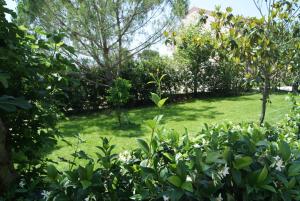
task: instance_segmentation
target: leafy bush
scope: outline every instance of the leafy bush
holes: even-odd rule
[[[12,22],[7,21],[5,14],[16,15],[11,11],[4,7],[5,2],[0,0],[0,103],[0,196],[18,176],[25,174],[31,179],[38,177],[45,166],[45,164],[42,160],[44,153],[56,143],[55,135],[58,134],[55,124],[62,114],[58,108],[60,104],[59,97],[64,96],[62,89],[67,81],[64,76],[73,65],[64,57],[60,47],[73,50],[62,42],[63,35],[59,33],[45,33],[42,29],[37,27],[33,30],[29,30],[23,26],[17,26]]]
[[[112,87],[108,90],[108,94],[107,99],[108,103],[112,105],[116,110],[117,115],[119,124],[121,125],[122,121],[121,116],[121,106],[125,105],[128,101],[130,97],[130,93],[129,93],[131,86],[130,82],[127,80],[120,78],[116,78],[118,79],[114,80]]]

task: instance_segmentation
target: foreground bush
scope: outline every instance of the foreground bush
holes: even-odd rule
[[[150,144],[141,139],[138,140],[139,148],[130,152],[126,151],[117,155],[113,153],[114,145],[110,145],[109,140],[104,138],[99,148],[98,159],[94,160],[81,151],[74,152],[73,157],[88,161],[86,166],[81,166],[74,168],[72,164],[69,171],[60,172],[52,165],[47,167],[47,176],[45,176],[43,189],[35,190],[31,199],[62,200],[210,200],[214,201],[227,200],[300,200],[300,105],[294,102],[293,112],[283,121],[275,126],[267,125],[260,127],[254,123],[243,123],[237,124],[227,123],[211,126],[206,125],[195,138],[191,138],[187,132],[181,137],[176,131],[166,129],[159,124],[161,116],[145,122],[152,133]],[[28,181],[21,181],[17,192],[26,192],[25,197],[29,195],[32,184]]]

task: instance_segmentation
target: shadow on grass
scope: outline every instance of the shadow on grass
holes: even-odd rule
[[[178,105],[173,104],[175,105],[170,105],[160,110],[154,107],[150,108],[150,107],[141,109],[131,110],[127,112],[129,120],[129,123],[120,126],[117,121],[116,117],[111,113],[101,113],[95,114],[88,116],[83,116],[71,117],[69,121],[64,121],[59,125],[59,129],[64,137],[73,137],[78,133],[82,133],[86,134],[91,133],[99,133],[100,136],[104,133],[112,136],[123,137],[140,137],[145,135],[146,129],[143,125],[143,121],[154,118],[155,116],[160,114],[165,115],[161,123],[163,124],[169,121],[174,121],[178,122],[183,121],[195,121],[202,118],[209,118],[214,119],[218,115],[222,115],[223,113],[217,111],[215,107],[209,106],[203,106],[199,108],[194,108],[185,106],[180,104]]]
[[[93,133],[99,133],[99,135],[106,135],[121,137],[139,137],[144,136],[147,129],[143,125],[143,121],[154,118],[157,115],[162,114],[164,117],[161,123],[163,124],[170,121],[176,122],[187,121],[197,121],[203,119],[214,119],[224,114],[211,104],[203,105],[201,106],[196,104],[186,105],[184,103],[193,103],[198,101],[202,101],[210,103],[221,101],[250,101],[257,100],[257,96],[253,96],[245,95],[246,96],[228,97],[223,97],[207,98],[195,99],[179,104],[170,104],[161,109],[154,107],[148,107],[126,110],[130,124],[119,126],[119,125],[113,111],[109,110],[83,116],[72,116],[69,121],[62,122],[59,126],[59,129],[65,137],[73,136],[77,133],[82,133],[86,134]]]
[[[227,101],[250,101],[257,100],[257,97],[253,96],[243,95],[245,96],[240,96],[226,97],[222,97],[208,98],[200,99],[207,102],[212,102]]]
[[[161,122],[163,124],[168,123],[166,122],[174,121],[179,123],[183,121],[196,121],[200,120],[204,118],[209,119],[215,119],[217,116],[225,114],[224,113],[217,111],[216,107],[212,106],[197,106],[197,108],[191,106],[187,106],[183,104],[171,104],[173,105],[168,105],[162,109],[160,110],[156,108],[146,108],[135,110],[130,111],[129,114],[131,120],[135,118],[136,122],[142,124],[144,120],[151,119],[155,116],[161,114],[164,116]]]
[[[100,115],[94,115],[90,117],[84,116],[85,117],[81,117],[69,118],[71,119],[60,124],[58,128],[62,133],[63,136],[67,137],[71,137],[77,134],[78,133],[83,133],[87,134],[93,132],[98,132],[100,136],[102,134],[101,133],[109,131],[110,132],[117,135],[119,131],[120,132],[124,133],[125,132],[132,133],[127,135],[129,136],[139,136],[141,135],[136,133],[141,133],[142,129],[140,124],[133,122],[129,122],[125,124],[121,125],[116,121],[116,117],[112,115],[98,114]]]

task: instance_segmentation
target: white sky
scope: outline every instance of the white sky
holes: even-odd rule
[[[220,5],[221,9],[225,9],[227,7],[231,7],[233,8],[233,12],[237,14],[241,14],[245,16],[258,16],[259,14],[253,2],[253,0],[190,0],[190,8],[195,7],[197,7],[209,10],[214,10],[215,6]],[[152,48],[157,50],[163,55],[169,55],[169,51],[168,50],[165,46],[161,44],[157,44]],[[9,8],[13,10],[15,10],[16,6],[16,1],[14,0],[6,0],[7,6]]]
[[[220,5],[223,9],[227,7],[232,7],[234,12],[238,14],[242,14],[248,16],[258,16],[258,12],[254,5],[253,0],[190,0],[190,8],[196,6],[194,7],[198,7],[209,10],[213,10],[214,9],[216,5]],[[7,7],[11,9],[15,9],[16,5],[16,1],[14,0],[6,0],[7,6]]]

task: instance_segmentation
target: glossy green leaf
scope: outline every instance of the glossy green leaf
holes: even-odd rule
[[[5,95],[0,97],[0,109],[4,109],[3,110],[8,112],[12,112],[16,111],[17,108],[27,109],[31,108],[31,105],[22,97],[16,98],[11,96],[7,96]]]
[[[264,167],[259,174],[257,179],[257,183],[261,183],[265,181],[268,175],[268,170],[266,166],[264,166]]]
[[[150,120],[152,119],[148,120],[144,121],[145,122],[143,123],[151,129],[155,129],[156,127],[157,121],[155,120]]]
[[[223,156],[218,152],[208,152],[207,155],[206,159],[206,163],[216,163],[217,160],[221,157]]]
[[[180,177],[174,175],[167,178],[167,180],[168,182],[177,187],[181,187],[182,183],[181,179],[180,178]]]
[[[90,180],[91,180],[93,175],[94,169],[94,164],[91,163],[89,164],[85,167],[86,171],[87,179]]]
[[[231,173],[234,181],[237,185],[241,185],[242,183],[242,179],[241,172],[239,170],[233,169],[232,168]]]
[[[290,158],[291,152],[290,147],[288,143],[284,141],[280,141],[278,144],[280,154],[282,158],[286,161]]]
[[[276,191],[274,187],[270,185],[261,185],[263,186],[259,186],[264,189],[265,189],[274,193],[276,193]]]
[[[151,93],[151,99],[157,106],[159,102],[161,100],[159,96],[155,93]]]
[[[82,180],[81,182],[80,180],[81,186],[82,184],[83,189],[86,189],[92,185],[92,182],[87,180]]]
[[[47,168],[47,173],[48,177],[52,179],[56,179],[58,175],[58,172],[55,166],[53,165],[48,165]]]
[[[183,189],[190,192],[193,192],[193,187],[192,182],[184,182],[181,187]]]
[[[137,142],[140,148],[147,154],[149,154],[150,150],[150,149],[146,141],[142,139],[137,139]]]
[[[288,188],[291,189],[295,187],[296,183],[296,178],[294,177],[292,177],[288,183]]]
[[[252,158],[248,156],[246,156],[239,158],[235,159],[234,164],[233,164],[235,168],[239,170],[240,169],[246,168],[247,167],[253,163],[253,159]]]
[[[4,87],[5,88],[9,87],[8,86],[8,80],[10,77],[8,74],[4,73],[0,73],[0,82]]]
[[[160,109],[165,103],[168,99],[169,98],[166,98],[159,100],[157,104],[157,105]]]
[[[299,163],[295,163],[291,165],[288,169],[288,176],[291,177],[300,175],[300,163],[298,162]]]

